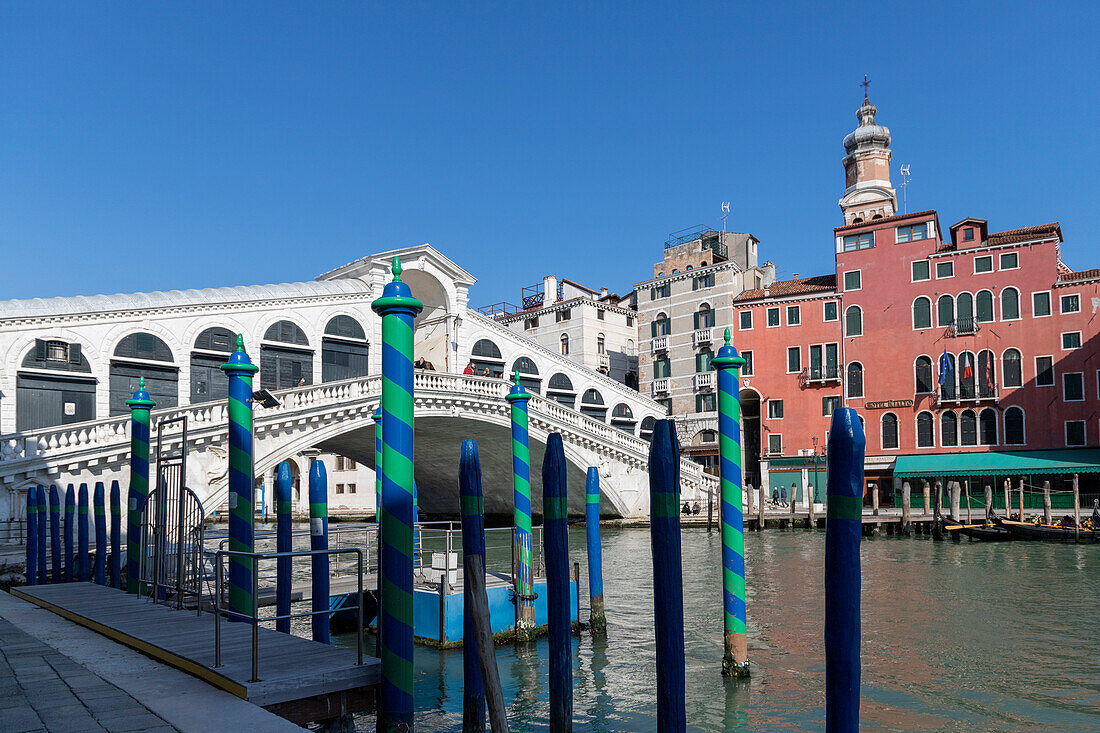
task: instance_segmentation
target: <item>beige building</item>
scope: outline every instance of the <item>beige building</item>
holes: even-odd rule
[[[710,361],[721,344],[724,328],[732,325],[733,312],[732,299],[744,291],[769,285],[776,279],[773,263],[757,264],[758,241],[752,234],[719,232],[699,227],[671,236],[665,244],[663,260],[654,265],[653,279],[636,284],[638,325],[640,391],[664,405],[677,423],[677,430],[684,451],[710,469],[716,465],[717,447],[716,376]]]

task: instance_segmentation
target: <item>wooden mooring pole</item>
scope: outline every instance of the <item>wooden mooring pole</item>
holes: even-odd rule
[[[63,572],[61,542],[61,513],[60,496],[56,484],[51,484],[49,494],[49,512],[52,582],[60,584],[63,580]],[[118,549],[114,542],[117,538],[117,532],[112,537],[112,568],[118,561]],[[115,522],[114,516],[118,514],[117,507],[112,507],[112,528]],[[112,587],[117,587],[117,572],[112,575]],[[112,485],[112,491],[117,490],[117,480]]]
[[[1023,522],[1025,521],[1024,498],[1024,489],[1025,485],[1024,478],[1021,476],[1018,486],[1019,521]]]
[[[588,582],[590,594],[590,628],[592,635],[606,635],[606,619],[603,594],[602,555],[599,520],[599,476],[597,467],[589,467],[587,471],[586,484],[586,532],[588,571]],[[709,491],[708,493],[708,527],[709,525]],[[580,591],[578,586],[578,600]]]
[[[1011,514],[1010,491],[1010,479],[1006,478],[1003,485],[1005,519],[1009,518]]]
[[[114,588],[121,588],[121,526],[122,516],[119,481],[115,480],[111,483],[110,496],[111,511],[110,530],[111,560],[110,565],[110,586]],[[54,503],[55,487],[51,487],[51,510]],[[57,564],[54,568],[55,575],[59,575]]]
[[[310,512],[310,528],[311,550],[328,550],[327,474],[323,462],[314,458],[310,464],[308,493]],[[315,554],[311,559],[312,591],[312,610],[316,615],[311,616],[313,640],[326,644],[329,643],[330,618],[328,613],[316,613],[328,610],[330,606],[329,554]]]
[[[103,482],[96,482],[93,494],[94,526],[96,550],[94,569],[94,583],[101,585],[106,585],[106,567],[107,543],[106,514],[104,490]]]
[[[461,447],[459,485],[464,569],[463,598],[464,603],[463,626],[463,664],[464,674],[463,697],[463,733],[484,733],[486,721],[486,694],[481,659],[479,617],[483,611],[488,625],[487,597],[483,608],[478,595],[484,595],[484,565],[476,561],[484,558],[484,513],[478,445],[475,440],[464,440]],[[492,670],[496,670],[495,651],[490,632],[488,640]]]
[[[1052,522],[1051,510],[1052,512],[1051,497],[1051,486],[1049,481],[1044,481],[1043,486],[1043,520],[1044,524],[1050,525]]]
[[[570,593],[568,547],[566,465],[561,433],[551,433],[547,440],[542,470],[544,522],[543,538],[546,569],[549,658],[549,730],[567,732],[572,730],[573,705],[571,651]],[[677,504],[675,512],[678,518],[679,508]]]
[[[942,505],[942,481],[936,481],[934,493],[933,516],[933,538],[938,541],[943,539],[943,524],[940,512]]]
[[[1074,473],[1072,481],[1075,533],[1075,541],[1079,540],[1080,524],[1080,507],[1079,484],[1078,474]],[[1093,528],[1094,532],[1098,528],[1094,526]]]
[[[922,481],[923,487],[922,489],[923,493],[923,509],[926,516],[931,512],[931,489],[928,481]]]
[[[984,490],[985,512],[985,521],[987,524],[991,523],[992,507],[992,501],[993,493],[991,485],[985,483]]]
[[[910,534],[911,528],[911,488],[908,481],[902,482],[902,508],[901,529],[902,533],[906,535]]]
[[[36,498],[37,510],[36,514],[38,551],[37,564],[37,579],[39,584],[48,584],[47,547],[48,525],[47,521],[49,508],[45,487],[37,484],[36,491]],[[99,543],[97,535],[97,564],[100,557],[104,555],[105,543]],[[102,483],[96,484],[102,495]],[[101,585],[103,580],[98,580],[98,581]]]
[[[34,586],[38,584],[37,579],[38,555],[38,528],[37,515],[38,511],[37,490],[35,486],[28,486],[26,494],[26,523],[27,531],[26,535],[25,578],[25,586]]]
[[[758,498],[759,498],[757,510],[757,529],[762,531],[765,527],[766,488],[762,484],[758,490]]]

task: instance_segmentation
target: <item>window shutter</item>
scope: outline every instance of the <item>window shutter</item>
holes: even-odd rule
[[[657,336],[657,321],[655,320],[651,322],[651,337],[656,338]]]
[[[696,311],[693,315],[694,330],[700,329],[700,320],[699,318],[700,314]]]
[[[80,343],[71,343],[68,348],[69,364],[79,365],[81,362],[82,352]]]
[[[35,339],[35,357],[36,361],[46,361],[47,353],[46,341],[42,339]]]

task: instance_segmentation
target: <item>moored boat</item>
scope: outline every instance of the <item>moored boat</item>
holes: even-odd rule
[[[1089,529],[1040,524],[1035,524],[1006,520],[1002,520],[1000,524],[1016,539],[1038,541],[1093,544],[1098,541],[1100,533]]]
[[[972,540],[979,541],[1010,541],[1016,538],[1009,531],[1000,525],[992,524],[986,525],[969,525],[960,527],[960,532]]]

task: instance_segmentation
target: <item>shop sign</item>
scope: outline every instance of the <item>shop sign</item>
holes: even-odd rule
[[[911,399],[904,400],[895,400],[872,402],[868,402],[864,404],[865,409],[886,409],[912,407],[915,402]]]

